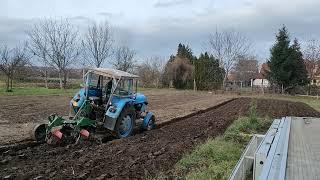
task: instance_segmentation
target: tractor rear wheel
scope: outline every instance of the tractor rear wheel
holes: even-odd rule
[[[130,107],[124,107],[124,108],[117,120],[115,128],[117,138],[125,138],[131,136],[132,133],[135,125],[135,111]]]

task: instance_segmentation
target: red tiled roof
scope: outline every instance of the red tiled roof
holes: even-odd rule
[[[262,76],[263,77],[264,77],[268,74],[266,73],[270,71],[270,70],[267,63],[263,63],[261,67],[259,75],[260,73]]]
[[[236,79],[236,74],[234,72],[230,72],[227,77],[229,81],[235,81]]]

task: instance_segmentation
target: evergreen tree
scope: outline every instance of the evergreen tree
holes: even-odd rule
[[[220,66],[219,68],[219,61],[212,56],[205,52],[206,53],[201,53],[198,59],[197,60],[196,59],[194,64],[195,66],[195,76],[197,84],[197,89],[200,90],[208,90],[217,89],[221,87],[223,81],[224,71]]]
[[[280,85],[286,85],[286,81],[289,77],[289,73],[288,72],[285,68],[285,64],[289,55],[289,46],[290,42],[287,30],[285,26],[281,29],[280,29],[278,34],[276,37],[277,41],[275,45],[272,47],[271,52],[271,57],[269,61],[268,60],[268,65],[270,69],[270,71],[268,74],[268,78],[272,83]]]
[[[300,46],[297,40],[294,41],[293,45],[290,46],[290,41],[289,37],[288,32],[284,25],[279,31],[276,37],[276,42],[271,49],[271,56],[269,62],[268,60],[268,64],[270,71],[266,77],[274,84],[284,88],[284,90],[289,90],[293,88],[298,85],[305,85],[308,81],[307,76],[307,72],[303,62],[302,54],[300,50]]]
[[[287,59],[293,61],[291,67],[291,73],[290,80],[291,86],[301,85],[305,85],[309,83],[308,74],[303,58],[303,55],[301,51],[300,45],[297,39],[295,39],[291,47],[290,48],[291,52],[289,58]]]
[[[190,47],[183,44],[179,43],[177,53],[176,57],[177,56],[181,58],[185,58],[187,59],[192,63],[196,58],[197,57],[193,56],[193,53]]]

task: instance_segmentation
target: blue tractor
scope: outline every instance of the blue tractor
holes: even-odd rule
[[[155,126],[155,116],[150,112],[145,111],[148,103],[146,96],[140,93],[137,93],[137,88],[138,76],[118,70],[105,68],[94,68],[96,69],[91,69],[86,73],[82,87],[70,101],[70,113],[68,117],[63,117],[56,114],[52,114],[48,118],[49,123],[37,125],[33,132],[34,139],[40,142],[46,142],[50,144],[54,144],[58,142],[72,143],[76,143],[81,139],[87,139],[103,135],[112,135],[118,138],[125,138],[133,134],[134,129],[147,130],[152,130]]]

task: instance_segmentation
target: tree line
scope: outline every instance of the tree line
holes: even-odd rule
[[[178,45],[177,55],[171,55],[170,58],[165,67],[163,82],[164,86],[174,87],[180,89],[208,90],[225,88],[227,86],[228,76],[240,60],[250,56],[252,44],[246,36],[234,30],[227,30],[219,31],[218,29],[207,38],[207,47],[208,51],[201,53],[198,57],[194,56],[190,47],[182,44]]]
[[[30,60],[37,57],[38,61],[44,68],[40,68],[47,86],[48,73],[47,68],[53,68],[58,72],[60,89],[66,87],[68,73],[71,67],[87,66],[90,65],[98,68],[104,66],[107,62],[117,69],[138,74],[141,77],[140,82],[141,87],[173,87],[179,89],[209,90],[226,88],[230,74],[234,74],[237,80],[242,82],[247,80],[256,78],[259,72],[258,67],[258,60],[253,54],[251,41],[244,35],[234,30],[220,30],[216,29],[214,33],[211,33],[205,41],[207,50],[195,56],[190,46],[181,43],[178,45],[176,54],[170,56],[168,60],[159,56],[152,56],[138,63],[135,50],[125,45],[116,48],[111,26],[107,22],[99,23],[94,22],[89,25],[84,33],[80,33],[78,29],[70,23],[68,19],[44,19],[37,22],[26,32],[28,40],[23,44],[11,49],[6,46],[0,46],[0,70],[6,77],[6,86],[7,90],[12,89],[12,81],[16,73],[26,65],[31,66],[35,64]],[[269,70],[265,77],[271,82],[272,86],[280,88],[284,91],[290,91],[297,86],[302,86],[310,84],[310,80],[316,75],[315,69],[318,67],[318,63],[320,59],[320,47],[315,40],[310,41],[305,51],[303,53],[297,38],[291,43],[288,32],[285,26],[277,32],[276,41],[270,51],[270,57],[267,61]]]
[[[198,57],[194,56],[190,47],[179,43],[176,55],[171,55],[165,66],[162,81],[163,85],[167,87],[174,87],[178,89],[191,89],[208,90],[225,88],[230,80],[228,76],[231,74],[235,76],[234,80],[242,82],[249,82],[257,78],[263,78],[268,79],[271,84],[271,89],[276,89],[283,93],[295,93],[298,88],[308,87],[310,92],[310,84],[319,84],[319,80],[314,79],[320,75],[320,44],[315,40],[310,40],[303,51],[297,38],[291,41],[287,28],[283,26],[276,35],[276,41],[270,50],[270,57],[267,61],[267,68],[265,74],[259,74],[259,65],[257,59],[250,50],[252,46],[251,42],[243,35],[235,31],[217,31],[212,34],[208,40],[209,51],[200,54]]]
[[[162,82],[164,86],[170,87],[174,87],[178,89],[187,89],[210,90],[220,88],[222,84],[224,75],[225,73],[224,69],[220,67],[218,59],[206,52],[200,54],[199,57],[194,56],[190,47],[183,44],[179,44],[178,49],[176,55],[171,55],[169,60],[166,64],[164,70]]]
[[[194,56],[190,47],[179,43],[177,54],[171,56],[167,63],[163,57],[156,56],[150,57],[141,63],[137,63],[135,51],[127,46],[115,47],[115,42],[111,26],[106,22],[89,24],[85,33],[80,33],[78,29],[70,23],[68,19],[42,19],[35,23],[26,32],[28,39],[25,43],[14,48],[10,49],[6,46],[0,46],[0,69],[7,78],[7,89],[9,92],[16,71],[27,65],[32,66],[36,64],[45,67],[41,69],[47,88],[48,68],[53,68],[58,72],[60,88],[66,88],[68,72],[73,66],[79,68],[79,65],[101,67],[107,62],[117,69],[136,73],[141,76],[140,84],[145,87],[173,87],[181,89],[191,88],[198,89],[211,89],[220,87],[222,83],[226,82],[228,73],[236,61],[237,57],[245,54],[250,45],[245,37],[235,31],[217,31],[211,35],[208,41],[210,52],[204,52],[198,57]],[[32,62],[36,56],[38,63]]]
[[[12,81],[17,70],[22,68],[27,65],[32,66],[36,64],[46,67],[43,73],[45,78],[46,88],[48,75],[46,68],[53,68],[58,71],[59,79],[59,85],[61,89],[66,87],[68,72],[73,67],[79,68],[79,66],[83,64],[87,66],[91,65],[98,68],[102,66],[108,59],[114,59],[110,63],[117,69],[125,71],[132,71],[134,67],[135,55],[136,54],[134,50],[125,45],[116,48],[111,28],[107,22],[101,23],[92,22],[84,33],[80,33],[76,27],[70,23],[68,19],[62,19],[58,20],[54,19],[42,19],[37,22],[29,29],[26,32],[28,39],[25,43],[14,48],[9,48],[5,45],[0,46],[0,69],[6,77],[6,88],[9,92],[12,88]],[[34,62],[35,57],[37,58],[38,62]]]

